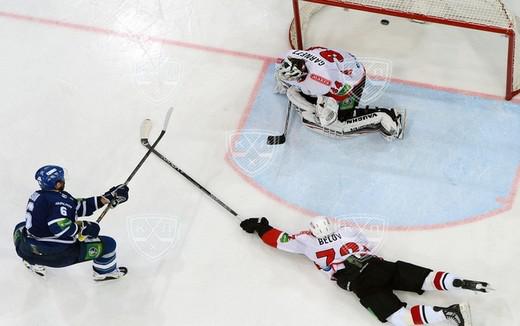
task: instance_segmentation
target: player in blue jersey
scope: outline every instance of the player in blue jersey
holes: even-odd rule
[[[115,186],[102,195],[85,198],[76,198],[64,190],[65,186],[64,168],[53,165],[47,165],[40,168],[36,173],[35,178],[38,182],[41,189],[33,193],[28,200],[24,222],[19,223],[14,230],[14,241],[17,254],[22,258],[27,268],[41,276],[45,276],[45,267],[63,267],[86,261],[93,261],[94,280],[101,281],[120,278],[127,273],[127,268],[117,266],[116,259],[116,243],[114,239],[107,236],[99,235],[100,227],[96,222],[76,219],[80,217],[90,216],[98,209],[108,204],[114,207],[128,200],[129,188],[125,185]]]

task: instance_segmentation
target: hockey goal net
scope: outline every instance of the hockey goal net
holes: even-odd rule
[[[289,40],[293,48],[303,49],[305,44],[304,36],[306,29],[314,14],[325,7],[330,6],[356,10],[426,22],[441,24],[506,35],[508,41],[506,83],[506,99],[510,100],[516,95],[520,93],[520,48],[520,43],[516,46],[518,39],[518,30],[515,16],[506,6],[502,0],[293,0],[294,18],[289,31]]]

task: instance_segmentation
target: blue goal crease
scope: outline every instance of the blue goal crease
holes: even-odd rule
[[[337,216],[376,216],[391,227],[428,227],[460,222],[501,209],[503,205],[496,199],[507,197],[516,186],[514,182],[519,165],[520,151],[520,105],[505,101],[493,100],[399,83],[390,83],[373,104],[381,107],[396,107],[407,110],[407,123],[404,140],[387,142],[378,134],[369,134],[347,139],[331,139],[315,133],[303,127],[296,114],[292,114],[286,145],[267,146],[264,139],[269,134],[281,134],[285,120],[287,97],[272,93],[273,85],[273,64],[266,74],[259,92],[240,135],[241,155],[237,155],[231,150],[231,159],[235,165],[261,187],[290,204],[318,214]],[[255,131],[254,137],[247,131]]]

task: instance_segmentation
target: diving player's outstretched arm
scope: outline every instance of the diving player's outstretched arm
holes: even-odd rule
[[[250,218],[245,220],[240,223],[241,228],[248,233],[254,233],[256,232],[264,243],[270,246],[287,252],[299,254],[304,254],[305,250],[305,246],[303,242],[295,241],[295,237],[283,231],[271,226],[267,218],[263,217],[261,218]]]

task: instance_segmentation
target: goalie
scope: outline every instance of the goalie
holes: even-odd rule
[[[328,136],[347,137],[369,132],[380,131],[387,140],[402,139],[405,122],[405,112],[392,109],[377,108],[373,109],[359,109],[358,105],[365,87],[366,75],[364,66],[351,54],[347,52],[319,47],[314,47],[307,50],[290,50],[284,58],[278,59],[275,74],[276,84],[275,93],[286,94],[289,100],[300,114],[304,125],[312,130]]]

